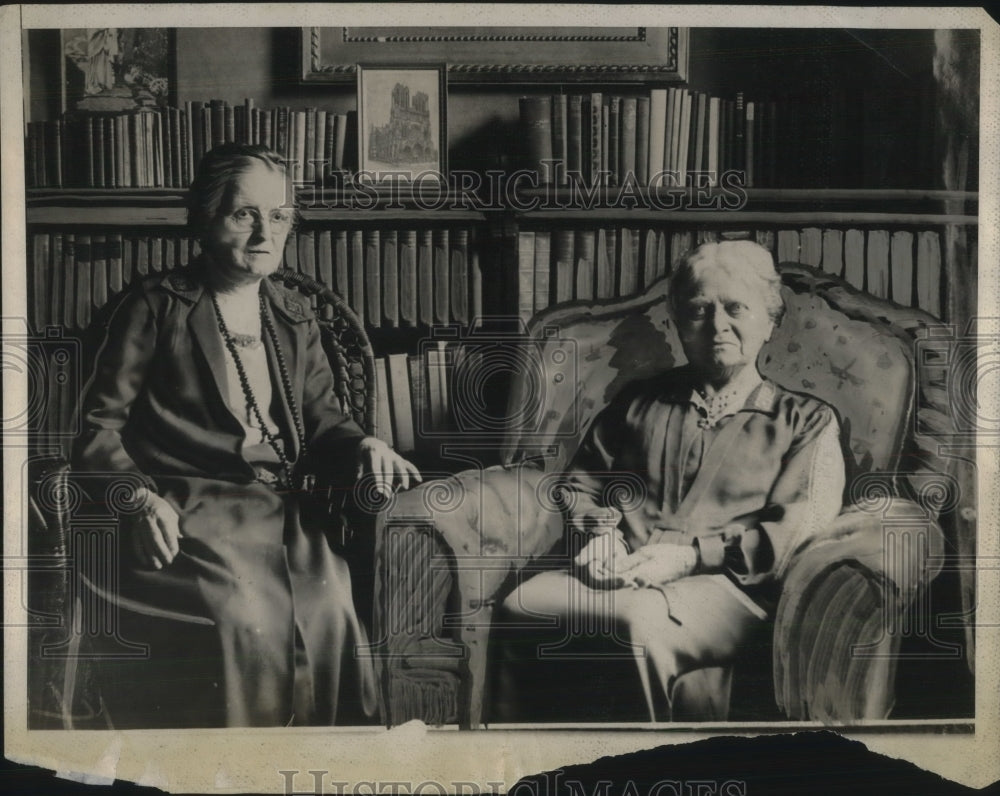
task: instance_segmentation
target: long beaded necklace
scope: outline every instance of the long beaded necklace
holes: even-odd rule
[[[285,454],[283,442],[268,429],[261,410],[251,388],[247,374],[237,350],[238,343],[228,328],[222,315],[216,296],[212,292],[211,297],[219,328],[228,350],[234,362],[243,393],[248,407],[259,425],[263,437],[276,454],[284,472],[288,484],[297,486],[299,480],[296,476],[294,467]],[[305,445],[305,436],[303,422],[291,386],[291,382],[285,360],[264,296],[260,293],[259,301],[262,324],[271,341],[276,357],[282,387],[292,416],[301,457],[304,453]]]

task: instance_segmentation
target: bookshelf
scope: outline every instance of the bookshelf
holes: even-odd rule
[[[28,253],[32,322],[38,329],[53,321],[77,335],[100,306],[138,276],[184,266],[198,251],[185,230],[185,192],[200,151],[225,139],[262,142],[305,164],[319,155],[327,165],[298,175],[301,225],[288,242],[284,264],[326,282],[362,314],[376,350],[386,357],[416,357],[432,332],[443,325],[467,329],[480,317],[509,332],[555,301],[606,301],[640,291],[665,274],[682,251],[705,240],[747,236],[769,247],[779,261],[803,262],[844,278],[858,288],[958,323],[971,315],[975,297],[977,211],[974,145],[967,154],[968,178],[952,183],[940,178],[945,146],[936,116],[944,101],[933,79],[934,31],[765,30],[716,28],[690,30],[690,69],[686,85],[603,84],[452,86],[449,96],[449,163],[481,178],[473,191],[452,192],[430,206],[411,195],[351,187],[356,144],[353,87],[293,86],[277,55],[289,47],[289,31],[177,29],[177,107],[165,111],[65,116],[33,92],[26,140]],[[654,160],[664,167],[755,171],[751,185],[656,185]],[[538,160],[547,155],[584,173],[585,202],[560,177],[547,184]],[[31,32],[28,49],[35,76],[47,74],[43,32]],[[510,175],[522,167],[540,176],[513,188],[488,182],[490,170]],[[211,52],[211,80],[185,65],[199,62]],[[402,379],[402,362],[385,360],[387,381]],[[252,65],[237,50],[250,46],[261,55]],[[618,184],[593,179],[607,167]],[[569,118],[579,111],[582,125],[572,132]],[[630,190],[622,190],[630,171],[638,176]],[[92,187],[100,165],[104,187]],[[526,118],[543,124],[525,129]]]

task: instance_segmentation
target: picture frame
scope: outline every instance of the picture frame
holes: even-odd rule
[[[59,31],[61,81],[60,102],[62,111],[88,110],[111,112],[119,112],[145,107],[164,107],[176,104],[176,30],[172,28],[64,28]]]
[[[359,65],[357,69],[358,173],[355,178],[360,182],[383,186],[387,180],[413,186],[423,185],[426,179],[437,185],[447,183],[446,73],[442,65],[430,66]]]
[[[362,27],[345,26],[333,28],[313,27],[302,28],[302,81],[308,83],[344,83],[353,81],[357,64],[368,60],[386,64],[415,66],[446,61],[449,83],[626,83],[651,85],[684,82],[688,76],[688,29],[680,27]]]

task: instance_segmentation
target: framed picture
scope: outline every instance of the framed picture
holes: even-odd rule
[[[166,28],[76,28],[60,30],[62,77],[61,102],[63,111],[81,110],[94,111],[124,111],[142,107],[166,106],[172,104],[174,86],[171,77],[175,70],[174,30]]]
[[[357,70],[359,172],[358,179],[378,185],[391,175],[400,182],[416,184],[426,181],[446,182],[446,83],[444,67],[359,66]]]
[[[446,62],[449,82],[484,83],[672,83],[688,79],[688,29],[677,27],[343,27],[333,28],[313,27],[302,29],[302,75],[305,82],[351,82],[358,63],[367,61],[393,65],[418,65]]]

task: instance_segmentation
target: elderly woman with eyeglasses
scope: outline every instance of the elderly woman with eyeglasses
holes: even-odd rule
[[[245,726],[320,724],[363,719],[374,712],[374,677],[370,660],[354,652],[367,639],[352,602],[351,573],[326,536],[334,522],[323,506],[312,504],[305,476],[316,475],[345,490],[361,474],[373,475],[384,488],[406,487],[421,480],[415,467],[342,414],[317,324],[305,299],[265,278],[279,268],[295,215],[288,177],[279,155],[262,147],[226,144],[206,154],[190,189],[189,225],[202,253],[189,269],[148,277],[115,311],[82,404],[82,432],[74,448],[74,469],[139,483],[139,511],[121,521],[120,586],[110,598],[121,618],[124,639],[150,644],[147,673],[155,669],[158,686],[173,679],[206,687],[176,690],[175,705],[149,704],[135,721],[150,725],[177,723],[179,705],[182,724]],[[212,627],[209,643],[194,630]]]
[[[507,612],[522,621],[560,617],[565,639],[545,653],[554,657],[573,637],[624,644],[635,658],[638,687],[631,692],[626,683],[613,684],[619,703],[627,693],[641,693],[636,719],[667,720],[675,719],[676,685],[686,677],[684,718],[725,720],[729,695],[723,668],[737,659],[757,628],[774,613],[784,571],[795,547],[827,526],[840,511],[846,476],[838,420],[833,408],[816,398],[787,390],[761,376],[756,361],[784,312],[779,279],[770,252],[749,240],[704,244],[682,259],[671,278],[670,299],[687,364],[647,381],[628,385],[596,419],[584,438],[566,482],[569,525],[587,534],[587,541],[570,568],[542,573],[524,582],[505,602]],[[620,506],[609,502],[615,479],[643,485]],[[595,650],[576,652],[595,661]]]

